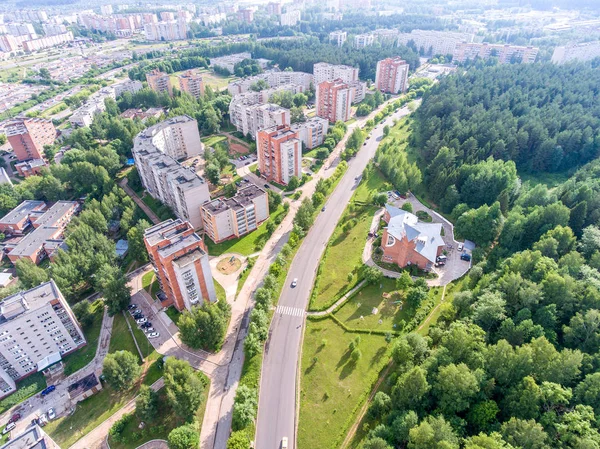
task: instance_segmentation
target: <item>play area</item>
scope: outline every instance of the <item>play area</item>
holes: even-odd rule
[[[219,272],[225,275],[228,275],[233,273],[240,269],[242,263],[240,259],[234,256],[230,256],[232,257],[227,257],[220,260],[217,265],[217,268]]]

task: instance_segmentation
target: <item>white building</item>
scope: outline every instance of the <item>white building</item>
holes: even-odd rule
[[[0,390],[3,397],[15,390],[14,382],[30,374],[42,371],[61,361],[63,356],[85,345],[85,338],[72,311],[53,280],[26,291],[20,292],[4,299],[0,306]]]
[[[277,71],[273,70],[254,76],[235,81],[228,84],[228,90],[230,94],[234,96],[241,93],[248,92],[251,86],[261,79],[265,81],[269,87],[274,88],[286,85],[292,85],[299,86],[299,92],[305,92],[309,90],[314,81],[313,75],[308,73],[303,72]]]
[[[135,80],[127,80],[113,85],[112,88],[114,88],[115,98],[119,97],[121,95],[126,92],[135,93],[142,89],[143,85],[141,81]]]
[[[134,140],[134,146],[132,151],[137,169],[144,188],[155,198],[170,207],[178,218],[185,221],[189,221],[195,229],[202,228],[202,220],[200,210],[202,204],[210,200],[210,196],[207,183],[192,170],[179,164],[178,159],[188,158],[200,155],[204,148],[200,138],[196,120],[188,116],[178,116],[159,123],[139,133]]]
[[[27,52],[38,51],[46,48],[50,48],[64,44],[70,42],[74,40],[73,33],[69,31],[65,33],[48,36],[26,41],[23,42],[23,49]]]
[[[457,44],[464,42],[468,43],[473,42],[474,34],[442,31],[420,30],[414,30],[410,33],[401,33],[398,37],[398,45],[406,45],[411,41],[414,43],[418,51],[422,50],[424,55],[443,55],[454,54]]]
[[[329,121],[325,119],[318,116],[311,118],[304,122],[292,124],[290,128],[293,131],[298,133],[298,138],[303,142],[305,149],[312,149],[322,145],[326,137],[329,125]]]
[[[359,69],[357,68],[345,65],[336,65],[322,62],[314,64],[313,68],[314,82],[315,86],[316,86],[324,81],[331,81],[339,79],[346,83],[351,83],[358,80]]]
[[[105,111],[106,107],[104,102],[105,98],[109,98],[116,99],[115,89],[111,86],[101,89],[88,98],[88,100],[69,117],[69,121],[73,126],[80,127],[86,127],[91,125],[95,116]]]
[[[375,40],[375,36],[372,34],[360,34],[355,36],[354,41],[354,47],[359,49],[362,48],[373,45]]]
[[[343,46],[347,39],[347,32],[343,31],[334,31],[329,34],[329,41],[339,47]]]
[[[49,23],[43,23],[42,26],[45,35],[48,36],[52,36],[54,35],[66,33],[68,31],[65,25],[61,24]]]
[[[201,23],[206,26],[215,25],[216,25],[226,20],[226,14],[224,13],[216,13],[212,14],[204,13],[198,15],[198,19],[199,23]]]
[[[556,47],[553,53],[551,61],[556,64],[564,64],[573,61],[589,61],[598,57],[600,57],[600,41],[595,41],[593,42],[589,42],[577,44],[568,44],[570,45]]]
[[[37,35],[33,26],[31,23],[25,23],[11,22],[6,25],[7,32],[13,36],[17,37],[20,36],[27,36],[28,39],[36,39]]]
[[[112,5],[101,5],[100,8],[101,14],[105,15],[109,15],[113,14],[113,9]]]
[[[225,56],[210,59],[210,65],[214,67],[220,67],[227,70],[233,74],[235,65],[241,62],[246,59],[251,59],[251,53],[247,52],[243,52],[241,53],[233,54]]]
[[[146,40],[153,41],[163,41],[182,40],[187,39],[187,24],[186,20],[182,18],[178,18],[177,20],[172,20],[149,23],[144,24],[144,32]]]
[[[294,26],[300,22],[301,16],[301,12],[298,10],[292,10],[294,11],[289,11],[285,13],[282,13],[280,17],[280,25],[283,26]]]
[[[245,135],[249,135],[254,139],[259,131],[268,128],[281,125],[290,125],[290,111],[275,104],[267,103],[265,104],[241,105],[240,121],[235,124],[237,130]]]

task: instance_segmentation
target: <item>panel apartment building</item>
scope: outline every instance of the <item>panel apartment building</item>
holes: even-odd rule
[[[573,61],[589,61],[598,57],[600,57],[600,41],[596,41],[592,42],[588,42],[576,44],[571,44],[564,46],[555,47],[551,61],[556,64],[564,64]]]
[[[375,84],[377,89],[386,93],[396,94],[407,91],[408,86],[408,79],[409,65],[399,57],[383,59],[377,63],[376,77]]]
[[[255,76],[249,77],[229,83],[228,86],[228,90],[231,95],[235,95],[247,92],[249,91],[251,86],[259,80],[264,80],[270,88],[276,88],[281,86],[294,85],[294,89],[298,92],[307,92],[310,88],[311,84],[314,84],[314,78],[312,74],[303,72],[292,72],[271,70]]]
[[[287,185],[292,176],[301,177],[302,145],[297,132],[291,130],[289,126],[282,125],[259,131],[257,137],[257,144],[258,164],[261,176],[265,177],[268,181],[274,181],[280,184]]]
[[[180,91],[187,93],[197,99],[204,95],[204,85],[202,77],[197,73],[191,70],[188,70],[183,74],[178,77],[179,83],[179,87]]]
[[[236,238],[256,230],[260,224],[269,218],[268,196],[266,192],[254,184],[251,184],[238,190],[237,194],[231,198],[218,198],[203,205],[202,212],[204,223],[204,230],[206,234],[213,242],[218,243],[229,239]]]
[[[34,373],[43,371],[52,365],[58,363],[66,355],[87,344],[84,335],[71,309],[53,280],[28,290],[17,293],[4,299],[0,306],[0,390],[3,397],[14,391],[16,381]]]
[[[316,91],[316,103],[319,104],[319,85],[326,81],[329,82],[340,80],[351,88],[352,94],[350,101],[353,103],[359,103],[365,98],[366,92],[366,83],[360,81],[358,77],[359,73],[359,69],[354,67],[343,65],[336,65],[325,63],[316,63],[313,67],[314,80]]]
[[[299,138],[307,149],[313,149],[323,144],[324,141],[327,135],[329,124],[328,120],[317,116],[311,118],[304,122],[296,123],[291,125],[291,130],[297,133]]]
[[[154,197],[170,207],[178,218],[185,221],[189,221],[195,229],[202,228],[202,220],[200,210],[201,205],[211,199],[207,183],[193,171],[182,166],[177,160],[200,155],[204,148],[200,138],[196,120],[188,116],[178,116],[159,123],[139,133],[134,139],[133,156],[140,178],[145,189]]]
[[[344,121],[348,121],[351,116],[351,108],[352,100],[354,95],[353,90],[349,85],[339,79],[332,81],[324,81],[318,85],[317,91],[316,116],[327,119],[330,123],[334,123],[339,120]]]
[[[412,41],[416,47],[418,52],[422,50],[424,55],[454,55],[457,45],[464,42],[469,43],[473,42],[474,34],[444,31],[422,30],[414,30],[409,33],[401,33],[398,38],[398,45],[406,45]]]
[[[36,159],[42,159],[44,154],[44,145],[52,145],[56,139],[57,133],[53,123],[49,120],[38,118],[26,118],[13,121],[7,125],[5,132],[8,140],[18,160],[22,161]]]
[[[204,301],[215,302],[217,298],[207,252],[202,239],[195,233],[191,224],[180,219],[174,220],[170,219],[144,230],[144,241],[151,261],[155,269],[164,296],[161,300],[163,306],[173,305],[178,311],[190,310],[192,306],[199,305]]]
[[[502,44],[476,43],[459,43],[456,47],[453,57],[453,61],[460,62],[464,62],[468,60],[477,58],[486,59],[494,56],[498,58],[499,63],[510,63],[513,59],[519,62],[526,63],[534,63],[540,48],[529,46],[518,46]]]
[[[173,94],[172,86],[169,75],[160,71],[156,69],[146,74],[146,79],[148,83],[149,88],[153,90],[158,93],[166,93],[170,96],[174,95]]]

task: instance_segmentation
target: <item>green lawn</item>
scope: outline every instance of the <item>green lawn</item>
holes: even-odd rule
[[[17,385],[17,390],[13,393],[0,401],[0,413],[3,413],[7,410],[33,396],[42,390],[47,386],[45,378],[42,373],[36,373],[18,382]]]
[[[519,172],[519,175],[524,183],[528,181],[533,185],[540,184],[545,184],[548,188],[553,188],[565,182],[570,176],[570,174],[566,172],[558,173],[537,173],[533,174],[529,173],[523,173]]]
[[[214,279],[214,284],[216,292],[217,298],[217,299],[221,301],[221,300],[226,301],[226,293],[224,288],[215,280]]]
[[[91,325],[83,329],[84,334],[87,342],[86,346],[70,354],[63,358],[64,368],[64,374],[68,376],[73,373],[84,367],[93,360],[97,351],[98,341],[102,325],[103,313],[103,302],[100,299],[92,304],[94,319]]]
[[[167,315],[171,320],[175,324],[177,324],[178,320],[181,315],[181,311],[180,313],[174,306],[171,306],[166,309],[166,313]]]
[[[335,312],[335,316],[343,323],[350,328],[355,329],[374,329],[386,331],[400,330],[401,326],[398,326],[403,319],[407,324],[415,313],[414,307],[410,307],[405,303],[401,304],[397,301],[402,301],[404,296],[401,292],[397,292],[394,279],[384,278],[382,284],[384,289],[380,289],[378,285],[369,285],[362,288],[339,309]],[[391,298],[384,298],[382,293],[391,293]],[[378,314],[372,314],[373,308],[378,308]]]
[[[152,270],[143,275],[142,280],[142,288],[147,291],[148,291],[155,277],[155,273],[154,270]]]
[[[270,217],[271,218],[260,225],[258,229],[248,234],[237,239],[232,239],[216,244],[208,238],[205,239],[209,254],[213,256],[218,256],[222,254],[231,252],[247,256],[261,250],[268,239],[266,225],[269,220],[275,220],[276,217],[284,213],[284,209],[281,205]]]
[[[211,135],[213,136],[203,137],[201,140],[205,145],[211,147],[220,142],[227,140],[227,137],[223,135]]]
[[[356,363],[352,361],[348,345],[359,334],[347,333],[330,318],[319,321],[307,321],[302,356],[299,424],[298,429],[298,448],[328,448],[339,447],[341,442],[352,422],[352,418],[366,398],[381,369],[388,360],[389,347],[383,336],[364,334],[360,334],[361,342],[358,346],[362,354]]]
[[[121,313],[119,313],[114,316],[113,326],[109,348],[109,353],[113,353],[120,350],[126,350],[135,355],[139,356],[134,340],[129,330],[125,316]]]
[[[352,197],[351,204],[347,207],[330,240],[328,246],[321,262],[320,272],[315,290],[312,296],[309,308],[313,310],[322,310],[333,304],[338,299],[356,282],[357,277],[356,268],[362,266],[362,254],[373,216],[378,208],[374,206],[368,206],[360,205],[367,202],[372,194],[384,190],[385,179],[379,171],[375,170],[365,179],[361,183]],[[346,233],[342,227],[351,220],[355,220],[354,224]],[[354,277],[349,282],[348,274],[354,272]]]
[[[239,294],[245,282],[249,275],[252,270],[252,268],[246,268],[241,274],[238,280],[238,283],[236,293],[236,299]],[[255,259],[257,258],[252,258]]]

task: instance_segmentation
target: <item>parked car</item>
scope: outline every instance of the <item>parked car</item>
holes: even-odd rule
[[[133,318],[136,320],[143,318],[145,316],[141,313],[137,313],[133,315]]]
[[[438,262],[446,262],[447,258],[445,255],[441,255],[436,258],[437,263]]]
[[[152,327],[152,323],[147,321],[147,322],[144,323],[140,326],[143,328],[148,328]]]
[[[48,418],[47,420],[46,414],[42,414],[39,418],[38,420],[38,424],[42,427],[44,427],[48,422]]]
[[[145,318],[141,318],[135,321],[137,322],[135,323],[139,324],[143,324],[147,322],[147,319]]]
[[[283,436],[281,444],[281,449],[288,449],[288,438]]]
[[[248,165],[252,162],[248,161],[247,162],[246,161],[244,165]]]
[[[264,184],[264,186],[266,189],[270,189],[271,188],[269,184]]]
[[[152,327],[147,327],[149,328],[144,328],[144,330],[147,334],[155,332],[155,329]]]
[[[21,419],[21,415],[18,413],[16,413],[12,415],[8,422],[8,423],[15,422]]]
[[[241,185],[242,185],[240,181],[236,181],[235,183],[237,187],[241,187]]]
[[[10,423],[9,422],[3,430],[2,433],[4,435],[9,432],[13,430],[16,426],[17,425],[13,422]]]
[[[141,310],[137,308],[133,309],[132,309],[129,311],[131,316],[133,316],[137,314],[141,314]]]
[[[246,178],[245,179],[244,177],[243,182],[248,183],[250,182],[250,180]]]
[[[128,305],[128,310],[130,310],[137,309],[137,305],[132,303]]]
[[[49,386],[43,390],[42,389],[41,396],[43,397],[49,394],[55,390],[56,389],[55,385],[51,385]]]
[[[460,257],[461,259],[462,260],[467,261],[471,261],[471,255],[465,252],[463,252]]]
[[[47,416],[49,420],[52,420],[56,418],[56,414],[54,408],[50,408],[47,412]]]
[[[158,332],[152,332],[147,335],[148,338],[156,338],[160,336],[160,333]]]
[[[457,248],[459,252],[462,252],[463,251],[464,245],[463,243],[459,243],[459,244]]]

